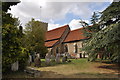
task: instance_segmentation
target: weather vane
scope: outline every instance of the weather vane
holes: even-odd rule
[[[42,6],[40,6],[40,19],[41,17],[41,10]]]

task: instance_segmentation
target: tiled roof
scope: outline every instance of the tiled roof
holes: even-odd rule
[[[66,28],[70,26],[66,25],[61,27],[48,31],[47,30],[46,37],[46,41],[49,40],[57,39],[61,37]]]
[[[64,41],[65,42],[69,42],[78,40],[85,39],[87,38],[83,35],[83,28],[79,28],[81,29],[78,29],[71,31],[70,32]]]
[[[51,41],[45,42],[45,46],[47,47],[51,47],[59,40],[55,40]]]

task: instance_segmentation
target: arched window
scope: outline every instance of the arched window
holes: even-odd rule
[[[56,51],[57,54],[59,51],[57,46]]]
[[[76,43],[75,48],[75,53],[79,52],[77,50],[77,48],[78,48]]]
[[[74,45],[74,52],[77,53],[78,51],[78,49],[77,51],[78,47],[76,43]]]

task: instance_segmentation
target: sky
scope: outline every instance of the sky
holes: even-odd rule
[[[69,1],[63,2],[48,2],[48,0],[20,0],[21,2],[14,6],[11,6],[11,10],[8,11],[8,13],[11,13],[13,17],[18,17],[21,22],[22,25],[25,29],[25,24],[33,18],[36,20],[42,21],[48,23],[48,30],[50,30],[54,29],[58,27],[60,27],[67,24],[70,26],[71,30],[77,29],[81,27],[82,27],[80,23],[79,22],[81,19],[85,21],[90,24],[90,19],[94,11],[95,12],[102,11],[106,9],[110,4],[112,2],[67,2]]]

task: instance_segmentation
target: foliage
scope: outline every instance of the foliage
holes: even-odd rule
[[[101,23],[112,24],[114,22],[110,20],[116,19],[115,20],[115,22],[119,20],[120,20],[120,4],[119,6],[120,2],[120,1],[118,2],[114,2],[102,12],[102,15],[100,19],[102,20],[100,21]]]
[[[94,34],[99,31],[101,30],[100,25],[100,24],[98,23],[99,19],[100,14],[99,16],[97,12],[94,12],[91,19],[91,24],[93,25],[89,26],[87,22],[86,24],[86,22],[81,20],[80,22],[82,25],[84,29],[83,30],[84,36],[88,38],[91,38],[93,35]]]
[[[45,42],[45,32],[42,26],[41,27],[41,23],[38,21],[36,21],[33,19],[26,24],[26,28],[24,32],[25,32],[24,39],[23,37],[24,42],[23,43],[26,48],[30,51],[32,51],[40,53],[40,54],[43,58],[45,55],[46,52],[47,54],[47,49],[44,44]]]
[[[79,22],[83,27],[87,27],[88,25],[88,23],[84,22],[86,21],[80,20]]]
[[[27,56],[24,55],[27,55],[27,51],[24,51],[22,47],[21,46],[19,36],[19,31],[17,27],[13,25],[7,24],[9,25],[3,26],[2,31],[3,29],[2,36],[2,45],[3,43],[2,48],[2,54],[3,52],[2,56],[3,70],[3,72],[10,69],[11,64],[17,61],[21,61],[22,59],[22,55],[26,56],[23,58],[25,59],[24,62],[26,60]]]
[[[94,12],[91,19],[91,24],[97,24],[99,20],[99,16],[98,13]]]
[[[2,25],[9,24],[11,24],[16,25],[16,21],[18,21],[18,19],[17,18],[13,18],[11,14],[6,12],[9,10],[11,10],[10,6],[16,5],[21,1],[17,0],[16,2],[2,2]],[[17,1],[18,1],[18,2],[17,3]]]
[[[17,2],[2,2],[2,11],[7,12],[9,10],[11,10],[10,6],[16,5],[21,1],[17,0],[15,1]]]
[[[102,48],[103,50],[104,48],[105,53],[103,54],[107,53],[111,53],[111,60],[113,56],[117,55],[117,57],[119,57],[118,53],[119,55],[119,46],[120,48],[119,44],[120,38],[120,34],[119,30],[120,28],[120,24],[119,23],[117,24],[113,24],[109,27],[103,30],[102,30],[95,34],[93,34],[92,38],[87,41],[86,42],[87,45],[83,48],[89,53],[90,53],[90,56],[92,56],[100,52]]]
[[[12,16],[10,13],[2,12],[2,25],[8,24],[12,24],[13,25],[18,26],[19,22],[18,18],[14,18],[10,17]]]
[[[97,57],[98,54],[102,54],[101,60],[102,59],[110,59],[115,62],[119,62],[120,56],[120,52],[119,54],[120,50],[119,51],[120,47],[120,34],[119,29],[120,31],[120,26],[119,19],[120,21],[119,17],[118,19],[119,13],[116,13],[120,11],[120,6],[118,5],[120,2],[113,2],[108,8],[103,11],[101,16],[100,19],[101,20],[98,24],[98,29],[96,32],[94,25],[93,26],[93,30],[91,30],[92,32],[92,36],[89,40],[85,41],[85,43],[83,49],[84,50],[89,54],[89,59],[90,61],[94,61]],[[112,23],[109,22],[113,21],[112,22]]]
[[[9,13],[7,13],[7,10],[11,8],[9,7],[16,4],[19,2],[9,2],[11,3],[7,2],[4,2],[2,5],[2,11],[3,9],[2,14],[2,21],[3,19],[2,25],[3,23],[2,28],[2,68],[3,74],[8,72],[10,69],[11,71],[10,67],[11,69],[11,64],[17,61],[18,61],[21,63],[19,64],[21,69],[22,66],[23,68],[25,63],[26,62],[28,57],[28,53],[26,49],[22,47],[21,42],[21,32],[18,28],[17,26],[19,26],[19,22],[18,18],[12,18],[12,15]],[[22,61],[23,63],[20,62]]]
[[[27,59],[28,61],[28,57],[30,54],[26,48],[22,48],[21,46],[21,52],[19,56],[19,62],[20,66],[19,64],[20,70],[26,69],[25,68],[28,64]]]

